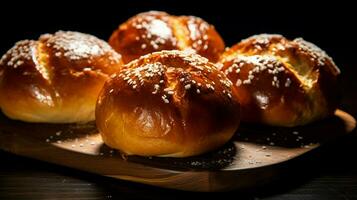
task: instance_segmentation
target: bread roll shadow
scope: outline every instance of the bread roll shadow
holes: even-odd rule
[[[257,124],[243,123],[241,125],[233,138],[234,141],[241,141],[264,145],[271,146],[283,147],[288,148],[295,148],[304,147],[312,144],[323,143],[331,139],[336,138],[337,135],[345,131],[345,124],[342,119],[335,115],[329,118],[312,123],[308,125],[295,127],[292,128],[288,127],[276,127]]]

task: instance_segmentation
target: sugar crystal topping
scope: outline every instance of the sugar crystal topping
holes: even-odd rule
[[[177,87],[181,87],[187,91],[191,91],[197,95],[211,93],[216,91],[215,86],[216,88],[218,83],[226,97],[232,98],[231,90],[232,82],[221,72],[217,70],[213,63],[209,63],[207,59],[198,55],[187,52],[178,51],[172,50],[174,51],[167,51],[157,52],[143,56],[139,59],[128,64],[126,69],[122,70],[117,76],[121,78],[134,90],[138,89],[146,83],[150,86],[152,85],[152,89],[151,93],[160,95],[164,103],[170,103],[173,97],[177,91]],[[165,59],[176,59],[179,58],[184,62],[183,66],[169,66],[165,64]],[[214,74],[218,74],[218,82],[215,82]],[[156,56],[159,56],[158,60]],[[140,64],[143,62],[144,60],[144,64]],[[150,61],[151,59],[155,62]]]
[[[260,47],[269,45],[270,42],[272,38],[283,38],[283,36],[278,34],[257,34],[259,35],[254,35],[246,39],[243,39],[241,42],[243,43],[252,41],[253,46],[259,50],[263,50]]]
[[[32,48],[36,45],[36,41],[30,40],[23,40],[18,42],[8,51],[8,52],[4,54],[0,61],[1,66],[2,65],[6,65],[10,67],[16,68],[23,64],[23,63],[31,60],[33,55],[33,50]]]
[[[251,84],[255,77],[255,74],[265,71],[273,76],[271,84],[275,87],[278,88],[280,87],[281,80],[278,79],[278,74],[285,71],[286,70],[283,64],[273,56],[267,55],[254,55],[250,56],[246,55],[239,55],[233,60],[233,64],[224,70],[224,74],[228,75],[231,73],[235,73],[239,74],[241,72],[241,68],[247,64],[250,64],[254,66],[248,73],[247,79],[243,80],[242,80],[238,78],[235,84],[237,86],[246,85]],[[290,86],[291,80],[286,79],[285,82],[289,82],[284,86],[288,87]]]
[[[292,41],[299,45],[299,50],[305,52],[312,57],[312,60],[317,62],[319,66],[323,66],[327,60],[332,63],[333,66],[336,66],[332,59],[332,58],[327,55],[326,52],[321,49],[312,43],[306,41],[302,38],[297,38]],[[336,67],[335,68],[338,72],[338,73],[340,72],[338,68]]]
[[[312,82],[309,75],[299,75],[299,64],[291,63],[292,56],[298,56],[300,59],[301,54],[306,55],[310,60],[314,62],[313,65],[330,67],[332,72],[336,74],[340,73],[339,69],[335,65],[332,60],[325,52],[315,45],[300,38],[290,41],[284,38],[283,36],[275,34],[262,34],[258,35],[255,35],[241,41],[240,45],[235,46],[239,49],[232,49],[235,51],[231,51],[232,55],[228,55],[223,62],[224,63],[228,61],[233,61],[232,65],[224,68],[224,73],[227,75],[234,72],[238,74],[242,71],[242,67],[246,64],[250,64],[254,66],[248,73],[247,77],[244,81],[240,75],[235,84],[238,87],[245,84],[251,84],[255,77],[255,74],[262,71],[266,71],[267,73],[272,74],[271,81],[272,86],[279,88],[280,87],[290,87],[292,80],[288,78],[280,80],[278,73],[288,70],[297,75],[300,79],[304,79],[304,86],[311,88]],[[247,47],[251,47],[252,44],[254,50],[264,50],[257,55],[248,50],[252,49]]]

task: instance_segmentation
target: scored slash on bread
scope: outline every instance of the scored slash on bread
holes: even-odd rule
[[[165,12],[151,11],[149,12],[141,13],[131,18],[121,25],[114,31],[109,40],[109,44],[118,52],[122,55],[125,63],[127,63],[143,55],[154,52],[164,50],[182,50],[191,49],[202,56],[206,57],[212,62],[216,62],[219,58],[220,54],[224,51],[225,46],[223,41],[219,34],[215,30],[214,26],[209,24],[200,18],[192,16],[176,16],[170,15]]]
[[[105,42],[91,35],[75,32],[68,32],[60,31],[53,34],[44,34],[37,41],[31,40],[24,40],[16,43],[2,58],[0,62],[0,106],[5,115],[11,118],[31,122],[71,123],[72,122],[85,122],[94,120],[94,112],[97,96],[104,83],[112,73],[116,72],[121,68],[122,64],[121,56],[117,53]]]
[[[242,121],[279,126],[292,126],[303,125],[316,120],[322,119],[333,114],[337,106],[338,98],[337,78],[340,73],[340,71],[329,56],[318,47],[300,38],[293,40],[289,40],[280,35],[261,34],[247,38],[224,52],[220,60],[220,68],[234,84],[242,107]]]

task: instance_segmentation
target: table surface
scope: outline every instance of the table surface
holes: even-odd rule
[[[157,199],[161,198],[180,199],[197,195],[190,192],[182,192],[157,188],[99,176],[30,159],[17,156],[1,151],[0,152],[1,163],[0,166],[0,199],[114,199],[118,198],[123,199]],[[352,134],[324,146],[310,155],[297,160],[289,166],[294,173],[283,174],[280,179],[269,184],[261,187],[243,191],[232,191],[224,195],[232,195],[245,199],[331,199],[335,200],[342,199],[357,199],[357,159],[355,159],[355,154],[357,146],[357,135],[355,130]],[[342,108],[355,116],[357,109],[354,102],[357,98],[355,93],[351,92],[343,101]],[[218,194],[199,194],[201,198],[207,195],[213,196]]]
[[[113,198],[128,199],[156,199],[160,198],[181,199],[183,197],[195,195],[193,193],[172,191],[127,182],[98,176],[29,159],[15,156],[1,151],[0,156],[2,160],[0,167],[0,199],[109,199]],[[280,180],[261,188],[255,188],[249,191],[234,191],[230,192],[235,196],[244,197],[248,199],[332,199],[336,200],[341,199],[357,199],[357,162],[353,155],[357,146],[357,137],[355,135],[338,142],[338,146],[330,145],[317,152],[314,156],[314,159],[308,158],[299,161],[300,165],[291,166],[302,169],[295,174],[286,174]],[[310,165],[309,169],[302,165]],[[213,194],[200,194],[202,196]]]

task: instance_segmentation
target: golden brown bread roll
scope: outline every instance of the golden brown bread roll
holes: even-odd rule
[[[76,32],[66,32],[60,31],[53,34],[46,34],[41,36],[38,41],[28,40],[24,40],[16,43],[0,60],[0,107],[5,115],[11,118],[31,122],[67,123],[74,122],[84,122],[94,120],[94,114],[96,101],[98,94],[104,83],[109,77],[113,73],[117,71],[121,68],[122,63],[120,55],[113,50],[107,43],[93,36]]]
[[[96,123],[104,142],[109,146],[125,153],[146,156],[163,156],[182,157],[195,155],[215,149],[228,141],[232,136],[239,125],[240,111],[239,103],[231,83],[221,71],[217,70],[216,66],[201,56],[187,52],[173,51],[156,52],[145,56],[130,63],[120,72],[107,81],[99,96],[96,109]]]
[[[118,52],[122,55],[125,63],[127,63],[143,55],[157,51],[164,50],[184,50],[188,48],[192,49],[202,56],[206,57],[212,62],[216,62],[219,58],[220,54],[223,53],[225,46],[222,39],[213,26],[209,24],[200,18],[192,16],[176,16],[170,15],[164,12],[151,11],[151,12],[140,13],[119,26],[117,30],[114,31],[109,40],[109,44]]]
[[[337,76],[341,73],[330,57],[323,51],[312,43],[307,42],[300,38],[289,40],[280,35],[275,35],[261,34],[249,38],[242,41],[226,51],[222,56],[220,62],[222,64],[221,69],[229,78],[233,83],[236,89],[242,108],[242,121],[248,122],[261,123],[277,126],[285,126],[289,127],[306,124],[326,117],[334,113],[338,100]]]

